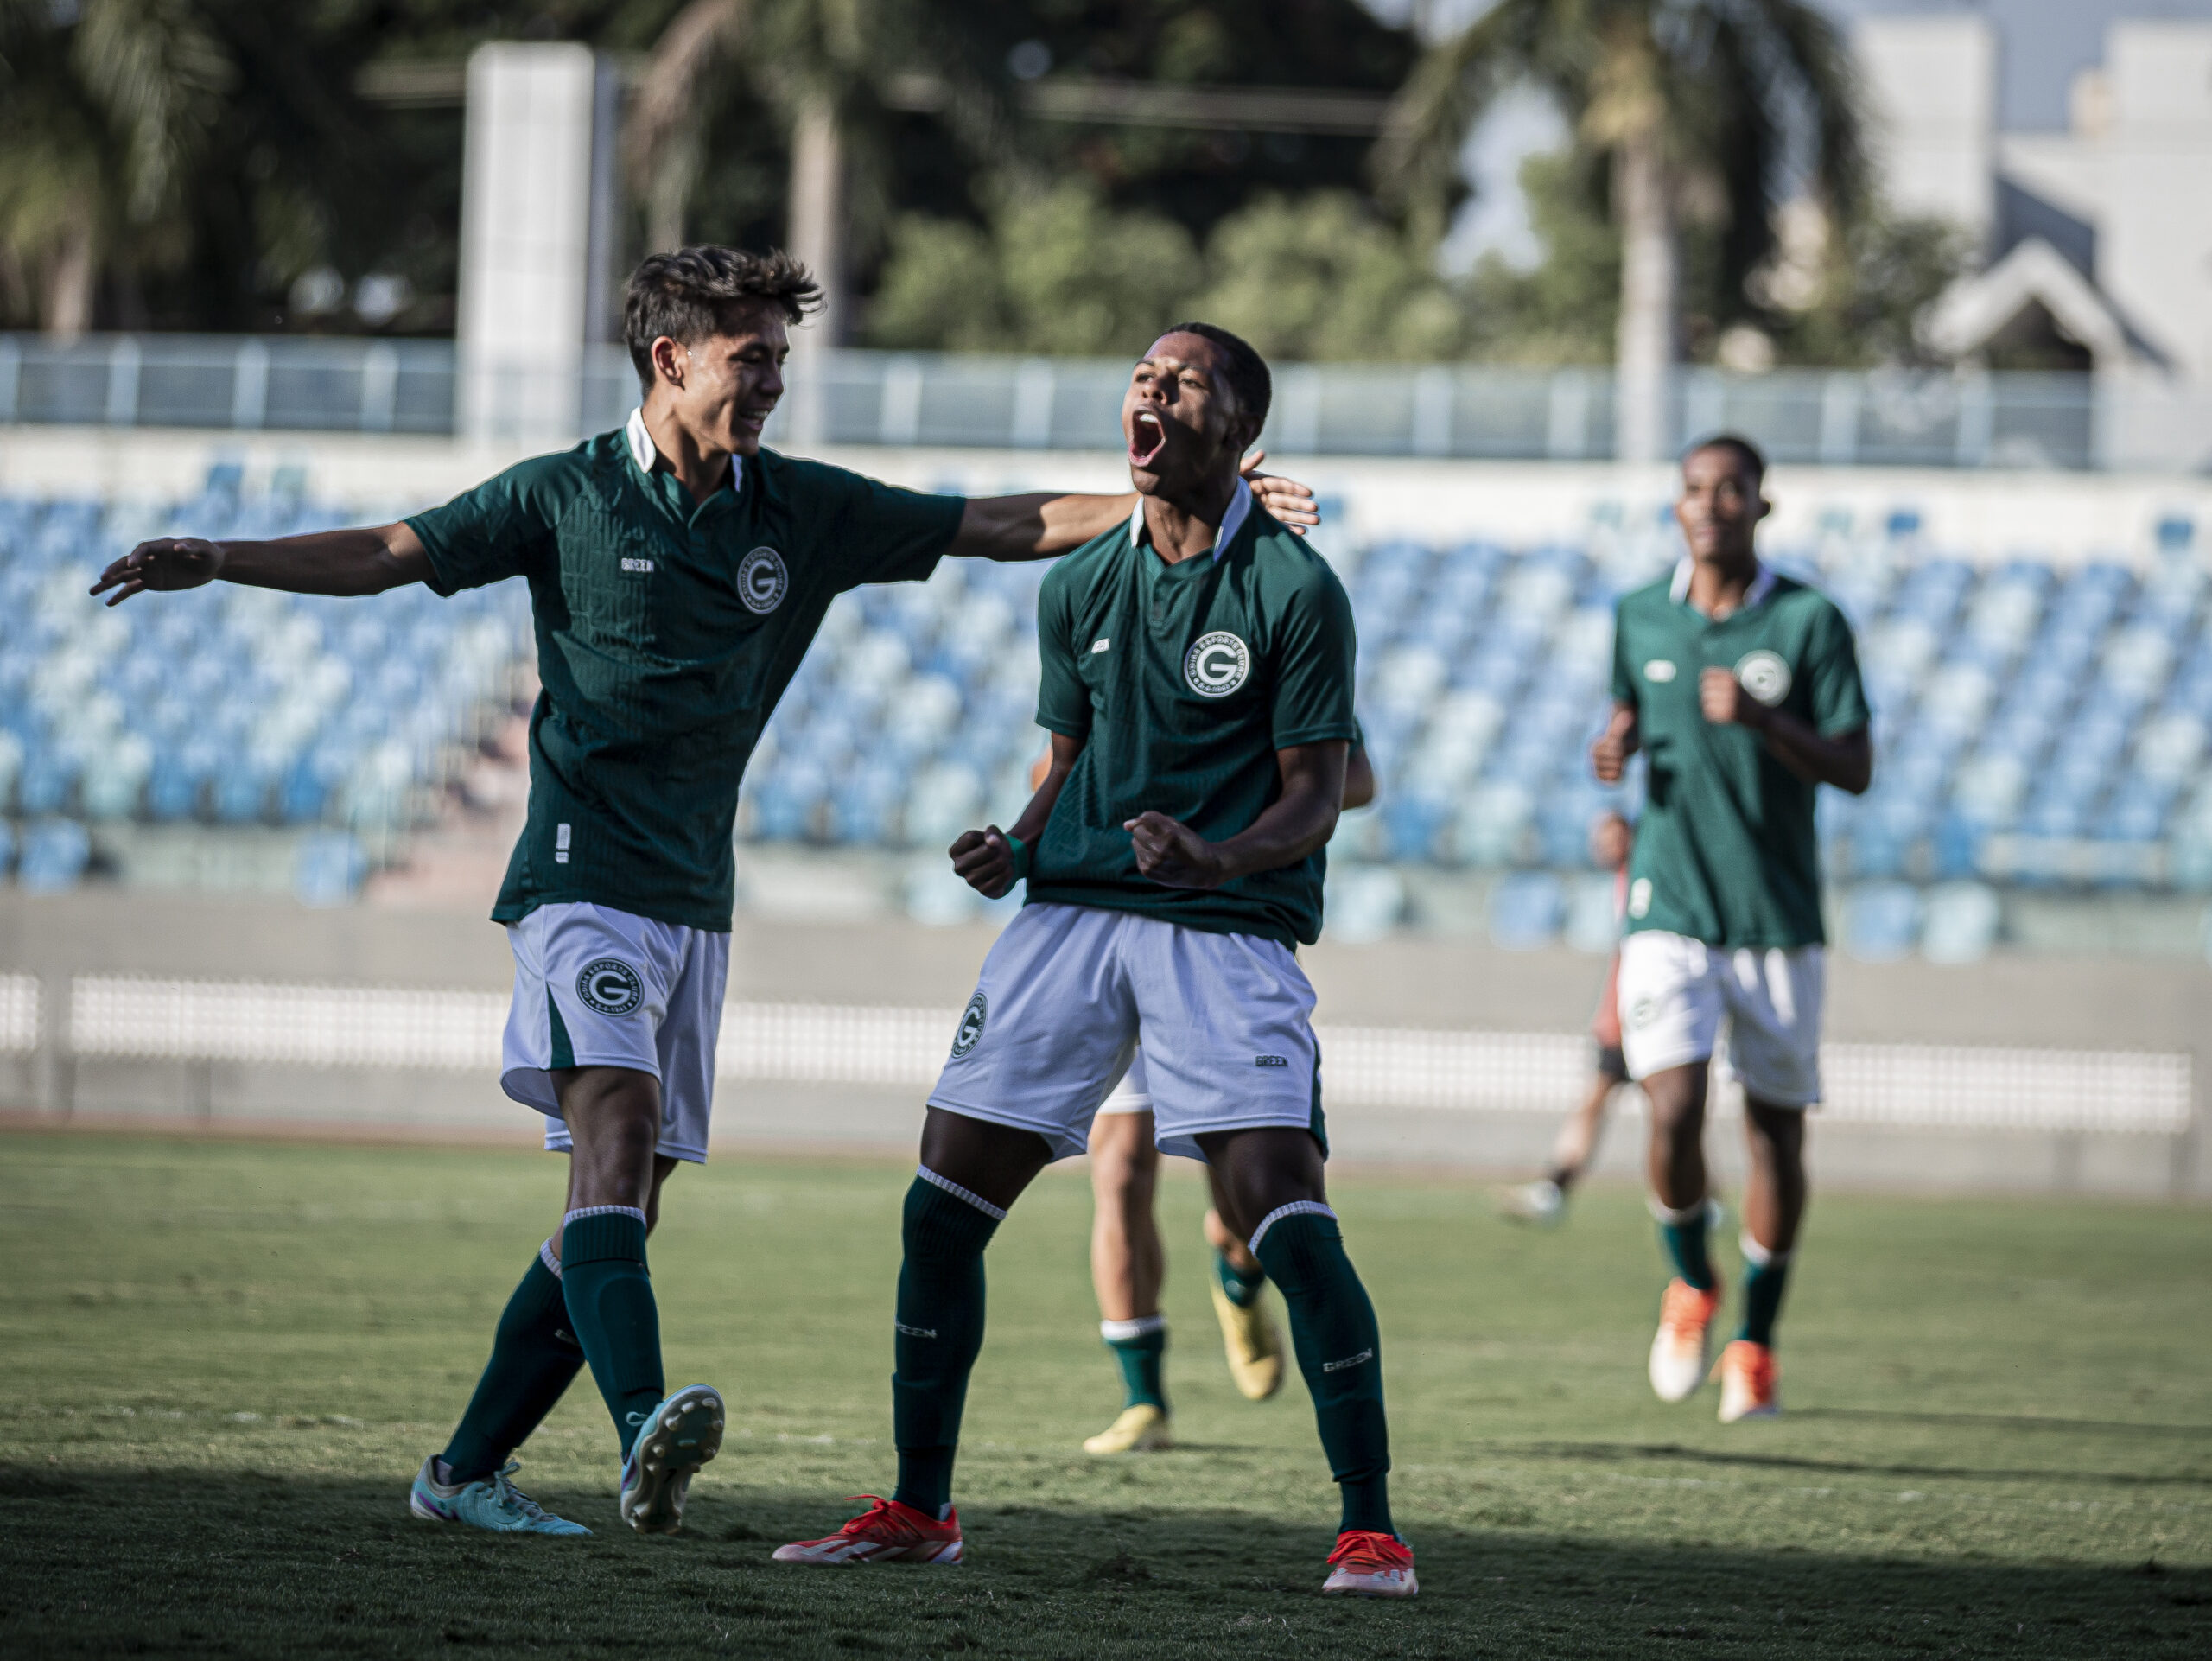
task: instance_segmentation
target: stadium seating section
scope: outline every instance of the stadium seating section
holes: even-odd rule
[[[125,819],[323,827],[297,853],[302,892],[340,897],[360,881],[361,841],[410,820],[453,752],[504,707],[512,665],[529,648],[526,595],[518,583],[442,601],[419,589],[359,603],[224,587],[103,613],[83,592],[97,566],[142,534],[272,535],[337,521],[341,516],[284,489],[241,502],[235,471],[216,468],[203,495],[168,510],[0,500],[0,866],[28,888],[67,886],[93,852],[85,825]],[[1980,568],[1925,545],[1912,512],[1871,525],[1827,519],[1815,544],[1773,550],[1774,563],[1825,587],[1856,624],[1876,719],[1877,786],[1863,799],[1824,792],[1821,830],[1849,943],[1866,956],[1978,957],[1999,926],[1999,887],[2212,891],[2212,788],[2202,765],[2212,726],[2212,640],[2190,525],[2169,524],[2150,565],[2018,557]],[[1635,811],[1639,780],[1609,792],[1591,779],[1583,756],[1607,702],[1613,599],[1669,570],[1677,543],[1663,515],[1601,512],[1580,543],[1516,551],[1478,540],[1441,548],[1396,541],[1335,553],[1359,618],[1361,714],[1382,786],[1379,807],[1348,820],[1336,849],[1332,922],[1352,934],[1388,926],[1405,901],[1389,868],[1423,864],[1501,872],[1487,899],[1491,932],[1501,944],[1602,943],[1610,932],[1610,887],[1586,866],[1587,825],[1609,804]],[[775,718],[750,776],[739,826],[747,841],[931,850],[983,817],[1017,811],[1042,737],[1033,724],[1037,568],[949,561],[931,582],[868,589],[840,600]]]

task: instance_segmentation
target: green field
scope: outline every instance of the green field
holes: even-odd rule
[[[1673,1410],[1650,1399],[1641,1369],[1662,1273],[1638,1196],[1598,1190],[1557,1234],[1510,1231],[1471,1182],[1344,1178],[1334,1196],[1383,1323],[1401,1526],[1418,1548],[1424,1595],[1411,1606],[1324,1602],[1316,1594],[1336,1515],[1301,1389],[1255,1407],[1230,1389],[1204,1295],[1197,1182],[1182,1174],[1167,1189],[1178,1451],[1106,1463],[1077,1449],[1119,1404],[1085,1276],[1088,1187],[1069,1174],[1044,1178],[993,1247],[991,1332],[970,1401],[959,1492],[972,1561],[959,1569],[785,1570],[766,1561],[772,1543],[834,1527],[847,1494],[887,1490],[889,1318],[905,1164],[769,1161],[728,1155],[676,1181],[653,1251],[671,1382],[715,1381],[733,1407],[726,1453],[696,1484],[683,1536],[652,1541],[615,1531],[611,1430],[584,1380],[524,1453],[525,1488],[600,1532],[578,1543],[473,1536],[410,1520],[405,1486],[467,1397],[501,1301],[557,1206],[556,1162],[524,1154],[16,1135],[0,1138],[0,1240],[11,1289],[0,1307],[0,1652],[282,1655],[496,1651],[1034,1656],[2193,1655],[2212,1654],[2212,1212],[2088,1203],[1819,1197],[1783,1332],[1785,1419],[1722,1429],[1711,1391]]]

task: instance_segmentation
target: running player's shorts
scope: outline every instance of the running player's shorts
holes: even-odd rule
[[[1626,1060],[1621,1046],[1599,1043],[1594,1045],[1594,1070],[1600,1076],[1612,1080],[1624,1082],[1630,1078]]]
[[[1099,1115],[1151,1112],[1153,1105],[1141,1048],[1132,1056],[1127,1071],[1096,1111]]]
[[[543,905],[507,928],[517,974],[504,1041],[503,1087],[511,1098],[547,1116],[545,1147],[565,1153],[572,1146],[549,1075],[551,1070],[595,1066],[623,1066],[653,1074],[660,1081],[663,1117],[658,1152],[682,1161],[705,1161],[715,1072],[715,1053],[728,973],[729,934],[660,922],[593,903]]]
[[[1670,1067],[1701,1062],[1713,1056],[1724,1019],[1728,1030],[1723,1060],[1749,1096],[1778,1107],[1808,1107],[1821,1099],[1818,1053],[1825,979],[1824,950],[1817,945],[1788,949],[1719,948],[1675,933],[1648,930],[1630,933],[1623,940],[1618,996],[1629,1076],[1639,1080]]]
[[[1083,906],[1030,904],[1019,912],[990,951],[929,1104],[956,1113],[1039,1134],[1058,1159],[1084,1153],[1091,1121],[1129,1065],[1141,1034],[1155,1142],[1163,1152],[1203,1161],[1196,1137],[1211,1132],[1267,1127],[1306,1129],[1327,1152],[1320,1101],[1319,1052],[1310,1020],[1316,996],[1289,947],[1256,936],[1201,932],[1135,913]]]

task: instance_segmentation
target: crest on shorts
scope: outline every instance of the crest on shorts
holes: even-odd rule
[[[1771,650],[1759,649],[1748,653],[1736,665],[1735,676],[1746,692],[1760,703],[1770,707],[1778,706],[1788,696],[1793,684],[1792,671],[1785,659]]]
[[[747,553],[739,564],[736,581],[739,597],[747,608],[757,614],[771,614],[781,602],[788,589],[788,571],[781,555],[772,547],[759,546]]]
[[[1186,684],[1201,697],[1223,697],[1239,689],[1249,678],[1252,660],[1248,645],[1231,632],[1216,631],[1203,635],[1189,648],[1185,665]]]
[[[972,1052],[982,1034],[988,1014],[988,1002],[985,995],[979,990],[972,997],[963,1015],[951,1050],[953,1058],[963,1058]]]
[[[620,1016],[634,1012],[642,1003],[643,988],[641,977],[632,966],[614,958],[603,958],[589,963],[580,971],[576,983],[576,995],[588,1008],[603,1015]]]

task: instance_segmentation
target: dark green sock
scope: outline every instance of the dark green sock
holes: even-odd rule
[[[1671,1214],[1658,1217],[1658,1232],[1680,1277],[1696,1290],[1709,1291],[1717,1284],[1709,1254],[1710,1202],[1700,1202],[1687,1219],[1679,1219]],[[1660,1210],[1655,1200],[1655,1214]]]
[[[1739,1338],[1769,1347],[1773,1344],[1773,1328],[1785,1290],[1792,1253],[1767,1252],[1747,1237],[1742,1243],[1746,1259],[1744,1284],[1744,1315]]]
[[[918,1174],[906,1196],[902,1228],[904,1255],[897,1293],[893,1389],[894,1442],[899,1454],[899,1478],[893,1499],[935,1517],[950,1503],[950,1482],[968,1380],[983,1341],[986,1296],[983,1252],[1005,1212],[972,1195],[952,1192]]]
[[[1344,1249],[1338,1221],[1325,1207],[1274,1216],[1264,1227],[1255,1253],[1283,1295],[1298,1362],[1314,1402],[1319,1435],[1344,1504],[1340,1529],[1393,1532],[1386,1490],[1389,1461],[1381,1370],[1379,1331],[1370,1301]]]
[[[509,1301],[497,1327],[492,1356],[442,1459],[448,1468],[448,1480],[464,1482],[491,1475],[530,1435],[560,1398],[583,1364],[584,1354],[570,1329],[561,1279],[547,1266],[543,1251],[536,1257]]]
[[[1264,1270],[1257,1270],[1249,1276],[1234,1265],[1225,1253],[1217,1248],[1212,1251],[1213,1267],[1217,1282],[1230,1301],[1239,1308],[1249,1308],[1259,1296],[1266,1283],[1267,1276]]]
[[[625,1459],[636,1435],[664,1395],[656,1302],[646,1263],[645,1224],[641,1212],[607,1206],[570,1213],[563,1231],[563,1293],[573,1328],[617,1429]]]
[[[1117,1359],[1124,1384],[1125,1408],[1149,1404],[1167,1411],[1162,1376],[1166,1333],[1164,1320],[1157,1314],[1127,1321],[1102,1321],[1103,1340]]]

